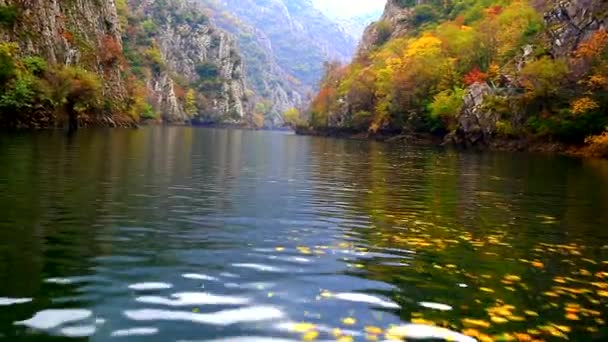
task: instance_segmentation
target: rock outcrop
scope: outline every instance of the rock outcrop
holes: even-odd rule
[[[115,1],[111,0],[100,1],[80,0],[63,1],[59,0],[0,0],[0,6],[14,8],[17,13],[17,18],[11,27],[0,26],[0,41],[12,41],[19,44],[21,53],[25,55],[39,55],[54,64],[79,65],[95,72],[104,79],[104,97],[116,102],[124,102],[126,92],[122,76],[122,67],[118,61],[108,57],[102,52],[116,48],[120,51],[122,47],[120,28]]]
[[[476,83],[467,88],[464,98],[463,108],[457,118],[457,129],[446,137],[446,143],[450,143],[462,145],[474,145],[486,143],[495,135],[497,124],[500,119],[500,115],[490,110],[485,109],[483,105],[486,96],[495,93],[491,87],[485,83]]]
[[[364,33],[359,46],[359,54],[365,54],[371,51],[374,47],[383,43],[391,39],[407,35],[411,30],[414,11],[413,7],[405,7],[400,4],[398,0],[389,0],[382,15],[378,21],[367,27]]]
[[[608,29],[608,2],[601,0],[559,0],[552,4],[550,8],[545,15],[545,20],[548,25],[552,51],[555,56],[564,56],[568,55],[583,41],[591,36],[595,31]]]

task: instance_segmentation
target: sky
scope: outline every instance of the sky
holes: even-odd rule
[[[384,0],[313,0],[314,4],[319,8],[331,15],[339,17],[351,17],[376,11],[380,11],[384,8],[386,1]]]

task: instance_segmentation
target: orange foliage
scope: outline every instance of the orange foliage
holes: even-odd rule
[[[586,143],[588,144],[587,150],[589,154],[604,158],[608,157],[608,130],[602,134],[596,136],[592,136],[586,139]]]
[[[464,83],[469,86],[470,85],[477,83],[481,83],[486,81],[488,75],[480,71],[478,67],[476,67],[473,69],[468,73],[464,76]]]
[[[122,48],[118,40],[113,37],[109,35],[107,35],[102,38],[101,45],[100,57],[102,62],[107,65],[112,65],[116,63],[122,59]]]
[[[61,33],[62,37],[69,43],[72,44],[74,43],[74,35],[70,32],[66,30],[65,30]]]
[[[595,101],[592,99],[588,97],[582,97],[572,102],[571,107],[571,111],[576,115],[581,115],[590,112],[599,108],[599,104]]]
[[[186,91],[184,88],[177,84],[175,84],[174,87],[174,92],[177,98],[178,97],[180,99],[184,99],[186,95]]]
[[[490,7],[487,9],[486,10],[486,14],[490,17],[495,17],[501,14],[503,10],[503,7],[499,5],[495,5],[495,6]]]
[[[598,30],[588,39],[580,45],[575,53],[575,56],[580,59],[586,59],[598,57],[605,48],[608,47],[608,32],[605,30]]]
[[[319,92],[317,96],[314,100],[312,104],[312,108],[314,112],[321,113],[325,113],[329,112],[330,107],[332,103],[336,93],[336,89],[329,87],[323,87]]]

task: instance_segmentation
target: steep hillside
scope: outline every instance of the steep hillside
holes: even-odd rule
[[[0,59],[2,63],[0,73],[0,125],[44,127],[50,125],[57,119],[58,109],[86,112],[96,111],[102,114],[88,119],[107,121],[112,120],[112,113],[123,110],[120,105],[128,96],[122,75],[123,67],[111,53],[122,49],[119,23],[114,1],[94,1],[76,0],[68,2],[55,0],[36,0],[30,1],[0,0]],[[117,117],[122,121],[130,121],[129,117]]]
[[[602,133],[608,124],[608,3],[588,0],[541,1],[513,0],[463,0],[444,2],[425,0],[389,0],[381,20],[366,29],[357,58],[351,65],[330,65],[322,82],[321,90],[312,103],[309,114],[311,126],[320,129],[334,128],[396,134],[407,132],[426,132],[445,137],[445,143],[468,145],[487,145],[506,144],[512,148],[526,148],[533,142],[552,142],[581,145],[587,137]],[[608,133],[586,139],[590,145],[605,144],[605,151],[608,156]]]
[[[198,9],[184,0],[142,0],[68,1],[34,1],[0,0],[0,126],[15,127],[52,127],[68,123],[73,129],[79,125],[133,125],[141,119],[153,119],[168,122],[186,122],[191,120],[243,122],[249,120],[241,58],[230,35],[214,27]]]
[[[281,114],[289,108],[301,106],[302,101],[316,86],[322,74],[324,62],[332,60],[349,61],[356,47],[356,40],[315,8],[310,0],[226,0],[222,1],[206,0],[199,0],[200,4],[208,9],[209,14],[219,26],[237,36],[240,49],[243,53],[245,61],[245,69],[251,89],[258,95],[256,112],[265,116],[267,122],[279,123]]]
[[[205,122],[245,122],[248,103],[246,98],[242,59],[231,36],[213,26],[209,20],[197,6],[187,1],[175,0],[156,1],[150,0],[129,0],[129,7],[125,8],[127,20],[124,36],[126,54],[129,64],[140,79],[144,79],[148,90],[148,97],[156,113],[160,113],[165,122],[184,122],[192,119]]]

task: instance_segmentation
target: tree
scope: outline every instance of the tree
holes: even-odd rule
[[[303,125],[303,121],[300,116],[300,112],[298,109],[294,108],[289,108],[283,115],[283,117],[285,124],[289,126],[294,128]]]
[[[568,72],[568,65],[562,60],[555,60],[546,56],[529,63],[520,71],[520,82],[526,90],[526,95],[528,99],[540,98],[545,99],[557,94],[561,89],[563,83]]]
[[[195,116],[198,112],[196,95],[195,90],[191,89],[186,92],[186,93],[184,101],[184,108],[187,115],[191,117]]]

